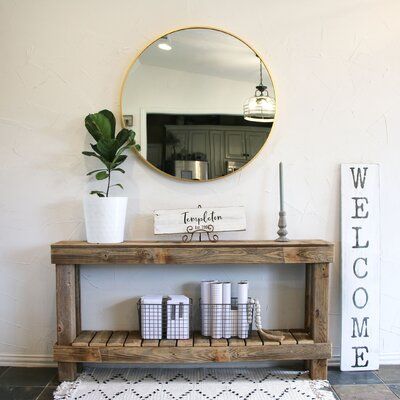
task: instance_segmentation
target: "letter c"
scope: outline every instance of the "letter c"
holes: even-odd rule
[[[368,274],[367,270],[363,275],[359,275],[357,272],[357,263],[361,260],[363,260],[365,265],[367,266],[368,264],[367,258],[364,258],[360,257],[356,259],[353,264],[353,270],[354,274],[357,278],[361,279],[365,278]]]

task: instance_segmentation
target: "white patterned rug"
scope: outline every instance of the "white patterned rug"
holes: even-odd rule
[[[263,399],[286,400],[335,400],[334,396],[327,381],[313,381],[309,379],[307,372],[291,371],[276,369],[256,368],[178,369],[128,369],[124,368],[116,369],[95,368],[86,370],[76,381],[71,383],[65,382],[60,385],[55,394],[55,399],[60,400],[192,400],[259,400]]]

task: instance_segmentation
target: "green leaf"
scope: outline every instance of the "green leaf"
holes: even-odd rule
[[[130,145],[125,145],[127,146],[124,146],[120,148],[119,149],[116,153],[114,157],[114,161],[113,159],[114,163],[126,149],[130,147]]]
[[[91,117],[90,113],[85,119],[85,127],[86,127],[88,131],[96,141],[101,139],[101,133],[98,127],[95,123]]]
[[[95,177],[96,177],[97,180],[103,180],[108,178],[109,176],[108,172],[104,171],[100,171],[102,172],[98,172]]]
[[[116,122],[115,117],[112,112],[106,109],[99,111],[99,114],[101,114],[106,117],[109,121],[111,126],[111,138],[115,138],[115,130]]]
[[[132,130],[124,128],[118,134],[116,138],[119,144],[119,146],[123,146],[127,141],[132,142],[134,142],[135,133]]]
[[[123,184],[118,184],[120,183],[112,185],[110,186],[113,187],[117,186],[121,188],[122,189],[124,189],[122,185]]]
[[[102,191],[91,191],[90,193],[91,195],[95,194],[99,196],[100,197],[105,197],[105,193]]]
[[[108,170],[110,167],[111,163],[109,162],[103,157],[93,152],[89,152],[85,151],[81,153],[87,156],[92,156],[98,158],[106,167]]]
[[[121,168],[113,168],[112,171],[117,171],[122,173],[126,173],[124,172],[126,171]]]
[[[86,156],[93,156],[98,157],[98,155],[93,152],[85,151],[83,151],[82,154]]]
[[[101,154],[98,149],[96,144],[90,144],[90,145],[95,152],[100,155],[101,155]]]
[[[141,146],[139,144],[135,144],[135,146],[134,146],[137,151],[140,151],[141,150]]]
[[[99,153],[109,162],[113,162],[118,153],[119,146],[117,140],[115,139],[102,139],[97,143],[96,147]]]
[[[108,169],[107,163],[106,165],[107,161],[104,158],[95,153],[91,152],[85,152],[87,151],[83,152],[82,153],[87,156],[92,156],[96,158],[97,158],[104,163],[107,167]]]
[[[116,167],[126,160],[127,156],[128,155],[121,155],[117,157],[113,162],[113,167]]]
[[[89,114],[85,119],[85,125],[87,129],[96,141],[98,141],[102,138],[107,138],[112,139],[114,135],[115,131],[115,118],[114,121],[114,128],[112,122],[108,119],[109,118],[101,113]]]
[[[104,169],[96,169],[98,170],[94,170],[87,173],[87,176],[92,175],[94,173],[101,171],[108,171]]]

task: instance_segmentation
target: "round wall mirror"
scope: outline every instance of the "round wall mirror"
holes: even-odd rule
[[[136,131],[136,140],[141,145],[140,155],[148,164],[160,171],[178,179],[204,181],[226,176],[245,166],[257,154],[268,139],[275,118],[275,94],[271,77],[264,63],[252,48],[236,37],[217,29],[203,28],[189,28],[175,31],[157,39],[144,50],[133,62],[126,75],[121,92],[121,107],[124,126]]]

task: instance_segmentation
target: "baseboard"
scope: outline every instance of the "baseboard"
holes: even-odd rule
[[[383,353],[385,354],[380,354],[380,365],[393,365],[400,364],[400,353]],[[331,358],[328,362],[329,366],[340,366],[340,355],[336,355]]]
[[[52,355],[26,355],[4,354],[0,354],[0,366],[8,366],[31,367],[53,367],[57,366],[57,363],[53,361]],[[380,365],[387,365],[400,364],[400,353],[385,353],[380,355]],[[335,354],[329,361],[329,366],[340,366],[340,356]],[[264,366],[274,366],[279,365],[279,362],[274,362],[270,365],[266,362]],[[174,368],[178,367],[175,364]]]
[[[52,367],[57,366],[57,363],[53,361],[52,355],[27,355],[5,354],[0,354],[0,366],[7,366],[30,367]]]
[[[400,364],[400,353],[382,353],[384,354],[380,354],[380,364],[383,365],[387,365]]]
[[[334,355],[330,360],[329,358],[328,365],[331,366],[339,366],[340,364],[340,356],[338,355]]]

